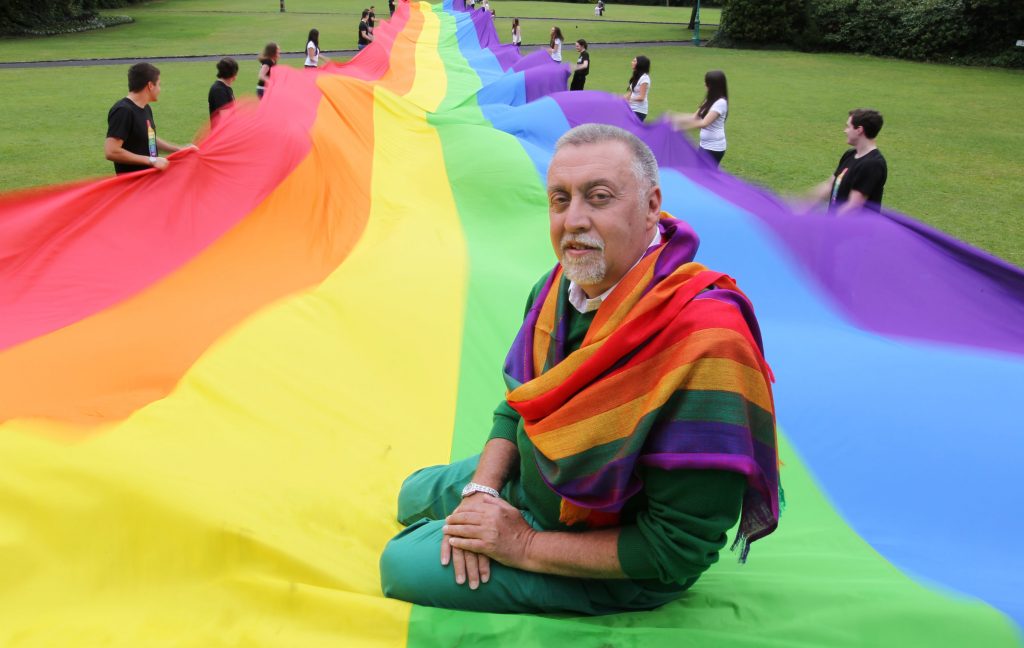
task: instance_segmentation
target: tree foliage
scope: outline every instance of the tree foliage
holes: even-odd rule
[[[919,60],[972,62],[1024,67],[1024,48],[1015,48],[1015,40],[1024,39],[1024,1],[1015,0],[725,0],[719,34],[724,44],[787,45],[803,49],[846,51]]]
[[[141,0],[3,0],[0,4],[0,33],[21,34],[54,33],[64,31],[72,31],[77,27],[93,25],[100,28],[106,23],[98,20],[98,9],[124,6]]]
[[[719,31],[722,36],[741,43],[774,44],[789,44],[795,42],[806,25],[806,0],[724,0]]]

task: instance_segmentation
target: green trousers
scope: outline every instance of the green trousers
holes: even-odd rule
[[[654,591],[628,579],[601,579],[571,578],[523,571],[492,562],[490,579],[476,590],[456,583],[452,566],[443,567],[440,563],[443,520],[460,504],[462,487],[473,477],[479,455],[450,465],[429,467],[418,471],[405,480],[399,494],[398,521],[407,527],[389,542],[382,555],[380,564],[382,589],[385,596],[427,606],[465,610],[508,613],[564,613],[593,615],[652,609],[679,597],[683,592]],[[523,497],[517,482],[510,482],[502,492],[502,497],[521,510],[529,523],[539,528],[532,516],[521,504]]]

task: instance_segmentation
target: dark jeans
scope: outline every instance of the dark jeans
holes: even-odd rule
[[[647,114],[645,113],[641,113],[634,111],[634,115],[642,122],[644,122],[647,116]]]
[[[716,167],[720,165],[721,161],[725,155],[725,151],[714,151],[702,148],[700,150],[704,152],[710,156],[713,160]]]
[[[570,91],[574,91],[583,90],[586,80],[586,75],[578,75],[574,74],[571,81],[570,87]]]

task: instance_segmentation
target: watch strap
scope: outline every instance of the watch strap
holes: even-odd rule
[[[475,493],[480,492],[485,493],[493,497],[500,498],[500,495],[498,491],[488,486],[474,482],[469,482],[464,487],[461,494],[462,498],[464,498]]]

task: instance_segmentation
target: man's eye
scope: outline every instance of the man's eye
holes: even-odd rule
[[[588,199],[592,202],[606,202],[612,198],[612,194],[603,191],[593,192],[594,193],[589,194]]]
[[[563,205],[569,202],[569,197],[564,194],[553,194],[549,196],[549,202],[551,206]]]

